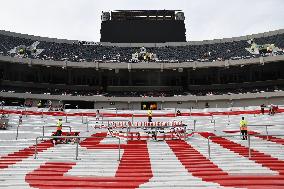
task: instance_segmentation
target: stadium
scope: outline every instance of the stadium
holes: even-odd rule
[[[284,29],[230,38],[200,41],[186,41],[185,15],[181,10],[118,10],[109,12],[101,12],[101,42],[60,39],[36,36],[0,30],[0,80],[1,84],[0,99],[1,103],[0,138],[0,188],[38,188],[42,189],[61,188],[250,188],[284,188],[283,124],[284,70]]]

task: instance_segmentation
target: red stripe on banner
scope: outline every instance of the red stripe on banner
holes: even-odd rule
[[[260,138],[260,139],[269,141],[282,145],[284,145],[284,139],[282,138],[281,138],[270,136],[266,137],[268,136],[256,136],[254,137]],[[260,133],[253,131],[249,131],[249,134],[252,135],[259,135]]]
[[[8,166],[12,165],[24,160],[25,159],[34,155],[35,149],[35,145],[34,145],[32,146],[31,146],[13,153],[8,154],[4,156],[0,157],[0,169],[8,168]],[[42,142],[37,145],[37,151],[40,152],[44,151],[55,145],[49,140],[46,141]]]
[[[63,188],[67,189],[84,188],[106,188],[110,189],[115,188],[120,188],[131,189],[138,188],[142,184],[146,183],[153,177],[149,155],[146,141],[130,141],[126,144],[121,146],[124,150],[123,155],[115,175],[114,177],[101,177],[91,176],[89,177],[73,176],[64,175],[77,164],[74,162],[48,162],[42,165],[37,169],[33,171],[26,175],[25,179],[28,184],[32,187],[42,189]],[[91,138],[86,140],[80,145],[90,149],[118,149],[118,144],[112,144],[108,145],[99,143],[104,139]],[[94,136],[106,136],[106,133],[95,134]]]
[[[255,161],[255,162],[263,165],[264,166],[269,168],[274,171],[278,171],[279,173],[284,175],[284,161],[278,159],[270,156],[270,155],[262,153],[256,150],[252,149],[251,150],[251,158],[248,159],[252,160]],[[216,138],[211,138],[211,141],[220,145],[225,148],[229,149],[229,150],[245,157],[248,157],[248,148],[239,144],[224,138],[220,137]],[[216,136],[215,134],[211,133],[204,132],[202,133],[198,133],[202,136],[206,138],[207,138],[210,136]],[[282,167],[282,169],[278,169],[278,166]],[[271,164],[272,162],[273,164],[273,165]]]
[[[253,176],[249,174],[242,173],[242,175],[230,175],[224,171],[204,156],[198,151],[185,141],[180,140],[176,141],[171,140],[166,142],[185,168],[194,176],[202,179],[203,181],[216,183],[222,186],[227,187],[244,187],[249,189],[270,188],[284,188],[283,161],[277,160],[275,158],[271,158],[271,161],[274,161],[274,167],[270,167],[273,170],[278,171],[281,175],[259,175]],[[238,148],[229,148],[228,145],[224,145],[228,142],[229,143],[231,141],[220,139],[219,138],[213,141],[221,145],[225,148],[229,149],[234,152],[238,149],[243,147],[237,144]],[[250,158],[258,163],[260,163],[264,166],[269,167],[269,164],[264,161],[259,161],[258,158]],[[265,159],[270,159],[270,157],[261,153],[259,155]],[[247,154],[247,149],[244,148],[241,152],[236,152],[241,155],[246,156],[242,151],[246,151]],[[204,137],[212,136],[214,135],[208,134],[204,134],[203,133]],[[254,151],[254,155],[257,155],[258,151]]]

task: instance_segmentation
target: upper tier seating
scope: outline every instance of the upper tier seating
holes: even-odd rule
[[[90,62],[94,61],[103,62],[130,62],[132,58],[132,54],[136,52],[140,52],[140,49],[136,47],[128,47],[104,46],[96,44],[94,45],[85,45],[82,43],[75,43],[71,44],[40,41],[39,45],[35,48],[40,49],[44,49],[43,52],[37,55],[33,54],[25,54],[24,57],[36,58],[45,60],[68,61],[78,62],[85,61]],[[253,55],[245,49],[252,46],[245,40],[231,42],[197,45],[177,46],[155,47],[147,48],[147,52],[150,52],[156,54],[160,62],[193,62],[191,61],[209,62],[218,60],[239,59],[247,59],[258,56],[260,55]],[[11,54],[10,51],[16,47],[23,45],[27,47],[32,45],[36,40],[16,37],[0,34],[0,55],[10,56],[14,56],[17,54]],[[258,38],[254,38],[254,42],[259,45],[268,44],[273,44],[281,49],[284,49],[284,34],[278,34],[273,36]],[[279,54],[283,54],[283,50],[277,53]]]

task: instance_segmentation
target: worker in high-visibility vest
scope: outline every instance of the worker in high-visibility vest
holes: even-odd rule
[[[242,140],[247,140],[248,128],[248,126],[247,128],[248,123],[244,118],[243,116],[242,119],[240,122],[240,129],[242,137]]]
[[[148,110],[148,122],[152,122],[152,110]]]
[[[61,136],[62,134],[62,120],[60,117],[56,124],[57,129],[55,133],[51,135],[54,136]],[[58,139],[60,142],[60,139],[56,138],[55,138],[51,140],[53,144],[57,144]]]
[[[62,132],[62,120],[60,117],[58,121],[57,122],[57,126],[56,124],[57,127],[56,136],[61,136]]]

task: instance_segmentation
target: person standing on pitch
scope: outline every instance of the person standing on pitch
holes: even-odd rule
[[[247,127],[248,123],[244,118],[243,116],[242,119],[240,122],[240,129],[242,137],[242,140],[247,140],[247,136],[248,132],[247,133],[248,128]]]

